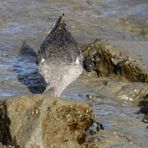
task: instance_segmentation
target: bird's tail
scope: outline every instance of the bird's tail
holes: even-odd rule
[[[60,28],[58,29],[63,29],[66,25],[64,21],[64,13],[60,16],[59,17],[56,22],[53,28],[50,33],[53,33],[56,29]]]

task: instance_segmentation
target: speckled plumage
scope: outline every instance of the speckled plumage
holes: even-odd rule
[[[39,71],[43,76],[47,84],[47,88],[46,88],[45,92],[50,92],[50,95],[56,96],[60,96],[63,90],[73,81],[80,75],[83,69],[82,66],[83,58],[79,47],[77,43],[72,36],[65,23],[63,17],[65,16],[60,16],[56,22],[55,26],[53,28],[49,34],[43,42],[39,51],[38,54],[37,62]]]

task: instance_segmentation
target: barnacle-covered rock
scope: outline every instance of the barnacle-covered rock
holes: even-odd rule
[[[9,146],[28,148],[33,148],[42,147],[47,148],[52,147],[61,148],[59,147],[66,148],[68,147],[73,148],[79,148],[81,144],[85,143],[86,134],[86,130],[93,124],[94,118],[94,114],[91,106],[89,103],[81,101],[71,101],[40,95],[31,95],[29,96],[20,96],[10,97],[0,102],[0,142],[4,147],[4,145]]]

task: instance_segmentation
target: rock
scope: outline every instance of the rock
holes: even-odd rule
[[[118,49],[111,44],[109,44],[99,40],[94,41],[94,42],[83,48],[83,52],[85,59],[84,63],[84,67],[86,70],[89,69],[89,71],[94,70],[97,72],[98,76],[105,76],[117,79],[128,80],[134,82],[148,82],[148,72],[146,68],[141,64],[135,62],[134,58],[131,58],[125,55]],[[88,64],[88,60],[89,58],[89,62]]]
[[[142,99],[139,103],[139,107],[140,107],[139,113],[145,114],[144,115],[144,116],[142,120],[144,123],[148,123],[148,92]]]
[[[90,104],[86,102],[80,101],[74,101],[64,100],[47,96],[39,95],[32,95],[24,96],[20,96],[10,97],[4,100],[0,101],[0,143],[7,146],[11,146],[23,148],[47,148],[51,147],[58,148],[77,148],[81,146],[85,141],[86,135],[86,131],[93,123],[94,119],[94,115]]]
[[[144,97],[145,97],[146,94],[148,94],[148,84],[144,83],[135,82],[133,83],[128,83],[123,86],[117,93],[116,95],[117,97],[118,98],[122,100],[133,102],[137,103],[135,104],[139,103],[140,100]]]

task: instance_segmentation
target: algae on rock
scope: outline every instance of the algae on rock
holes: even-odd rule
[[[92,43],[83,48],[83,52],[85,59],[91,59],[92,62],[90,62],[93,66],[94,64],[93,70],[95,70],[97,72],[98,76],[107,76],[118,79],[125,79],[130,81],[139,82],[148,82],[148,71],[137,64],[134,60],[134,59],[127,57],[129,56],[122,55],[122,53],[113,46],[112,45],[99,40],[94,40],[96,41]],[[92,63],[93,61],[93,65]],[[84,62],[85,64],[85,61]]]

